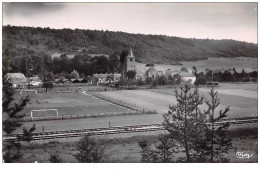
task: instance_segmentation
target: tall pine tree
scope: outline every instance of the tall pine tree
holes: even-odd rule
[[[199,109],[199,105],[203,104],[203,97],[200,97],[197,89],[191,93],[191,87],[187,84],[180,88],[180,93],[176,89],[175,94],[178,104],[170,107],[168,113],[164,114],[164,118],[165,120],[163,124],[168,132],[170,133],[171,138],[176,140],[180,145],[184,152],[186,156],[185,158],[179,158],[179,162],[194,162],[194,158],[195,154],[194,151],[196,142],[202,139],[203,135],[204,124],[204,116]]]
[[[2,92],[2,105],[3,111],[2,109],[3,128],[3,132],[8,135],[12,134],[16,129],[22,126],[21,119],[26,115],[20,113],[24,108],[29,100],[29,97],[23,97],[19,100],[15,100],[14,97],[14,90],[11,85],[7,76],[6,76],[9,70],[10,70],[8,62],[8,60],[6,60],[6,62],[3,66],[2,83],[3,87]],[[21,143],[18,141],[13,141],[9,142],[3,142],[3,158],[5,162],[9,163],[19,159],[22,157],[21,148]],[[23,131],[25,136],[26,136],[28,143],[31,139],[32,133],[35,129],[35,125],[32,126],[34,127],[32,127],[28,130],[24,128]]]
[[[203,155],[203,161],[206,162],[228,162],[229,160],[227,156],[228,150],[233,148],[232,145],[231,139],[226,137],[226,132],[230,124],[226,123],[220,125],[216,125],[216,122],[222,122],[220,121],[224,119],[223,118],[227,117],[227,114],[230,109],[231,108],[227,107],[223,110],[220,110],[217,114],[216,109],[220,104],[220,99],[218,96],[218,92],[213,89],[215,88],[212,88],[209,94],[210,96],[210,100],[207,100],[206,103],[208,107],[208,109],[205,113],[207,116],[206,122],[207,124],[205,131],[205,135],[203,140],[198,143],[198,150],[199,148]]]

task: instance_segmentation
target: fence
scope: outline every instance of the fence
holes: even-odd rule
[[[109,112],[101,113],[83,114],[66,115],[56,116],[38,117],[25,117],[21,120],[22,122],[35,121],[55,120],[61,120],[78,119],[89,118],[106,117],[118,116],[131,115],[149,114],[154,114],[154,112],[152,111],[145,111],[144,113],[137,111],[127,111],[125,112]]]
[[[109,102],[117,105],[120,106],[136,111],[137,111],[143,114],[156,114],[156,110],[155,109],[153,110],[147,108],[134,104],[127,103],[121,100],[112,99],[112,98],[96,93],[92,92],[87,92],[91,95],[95,97]]]

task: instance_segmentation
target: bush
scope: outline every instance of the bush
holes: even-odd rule
[[[93,163],[101,162],[104,156],[105,147],[95,142],[95,140],[89,135],[87,135],[82,138],[76,143],[76,148],[78,151],[78,153],[74,155],[76,159],[80,162],[84,163],[88,163],[95,162]]]
[[[207,83],[207,78],[205,76],[202,76],[198,77],[194,83],[196,85],[206,85]]]
[[[158,85],[158,79],[157,78],[153,80],[152,83],[152,87],[156,88]]]
[[[136,86],[141,86],[145,85],[145,82],[143,80],[139,79],[138,79],[136,83],[138,85]]]
[[[61,163],[62,161],[62,160],[58,153],[53,153],[55,154],[50,154],[49,162],[50,161],[52,163]]]
[[[145,84],[148,85],[150,85],[152,83],[153,79],[151,77],[147,77],[145,80]]]
[[[168,81],[167,83],[167,77],[163,75],[159,77],[158,80],[158,84],[161,85],[167,85]]]

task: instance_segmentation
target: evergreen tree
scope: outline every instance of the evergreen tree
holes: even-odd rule
[[[143,141],[139,141],[138,144],[141,149],[142,149],[141,152],[141,161],[143,162],[147,162],[151,163],[153,162],[157,162],[158,158],[157,155],[158,157],[158,155],[155,150],[151,149],[151,145],[149,144],[148,143],[146,140],[141,140]]]
[[[228,153],[228,150],[232,148],[232,144],[231,139],[226,137],[226,131],[229,126],[227,123],[220,125],[216,126],[216,122],[220,122],[223,118],[227,117],[227,113],[230,109],[231,108],[227,107],[222,111],[221,109],[216,117],[216,109],[219,105],[220,104],[220,100],[218,96],[218,93],[212,88],[209,94],[211,99],[206,101],[207,107],[208,105],[208,110],[204,113],[208,116],[207,120],[207,124],[204,139],[198,143],[198,147],[200,148],[201,152],[203,155],[203,161],[206,162],[227,162],[230,160],[224,155]]]
[[[169,133],[171,138],[176,140],[179,144],[186,156],[186,158],[179,158],[178,161],[194,162],[195,156],[196,155],[194,151],[196,142],[202,139],[203,135],[204,126],[204,115],[200,111],[198,106],[203,103],[203,97],[200,97],[197,89],[191,93],[190,90],[190,85],[186,84],[180,88],[180,94],[176,89],[175,94],[178,104],[170,107],[168,113],[164,114],[164,118],[165,120],[163,124]]]
[[[142,155],[141,161],[144,162],[153,162],[168,163],[172,161],[172,157],[173,153],[177,153],[178,151],[178,147],[171,137],[167,135],[163,135],[158,137],[159,142],[154,145],[149,144],[146,140],[143,140],[137,143],[142,150],[141,151],[141,157]]]
[[[11,85],[7,76],[7,72],[11,69],[8,67],[8,63],[4,64],[6,65],[3,69],[3,74],[2,78],[3,80],[2,85],[3,83],[2,95],[3,93],[2,102],[2,108],[3,108],[2,112],[3,122],[2,121],[3,127],[3,132],[8,135],[12,134],[16,129],[22,126],[21,119],[26,115],[20,113],[24,108],[29,100],[29,96],[23,97],[19,100],[15,100],[13,96],[14,96],[14,90]],[[20,150],[21,146],[20,142],[16,141],[6,142],[4,140],[3,145],[3,158],[6,163],[9,163],[19,159],[23,156]],[[35,125],[29,129],[22,129],[25,134],[24,133],[22,138],[25,138],[28,143],[31,139],[32,133],[35,129]]]
[[[89,135],[87,135],[82,138],[76,143],[76,148],[78,151],[78,153],[74,155],[76,159],[80,162],[85,163],[94,163],[101,162],[104,157],[105,146],[103,146],[95,142],[95,140]]]

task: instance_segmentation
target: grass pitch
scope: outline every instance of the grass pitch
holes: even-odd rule
[[[93,97],[85,95],[81,93],[55,93],[51,94],[43,94],[35,95],[30,97],[30,101],[22,112],[26,113],[26,117],[30,117],[31,113],[31,110],[54,109],[58,109],[59,116],[60,115],[83,114],[101,113],[110,112],[119,112],[128,111],[128,110],[122,107],[117,106],[101,100],[93,98]],[[52,116],[54,112],[50,111],[46,111],[48,112],[43,112],[39,113],[41,117],[42,116]]]

